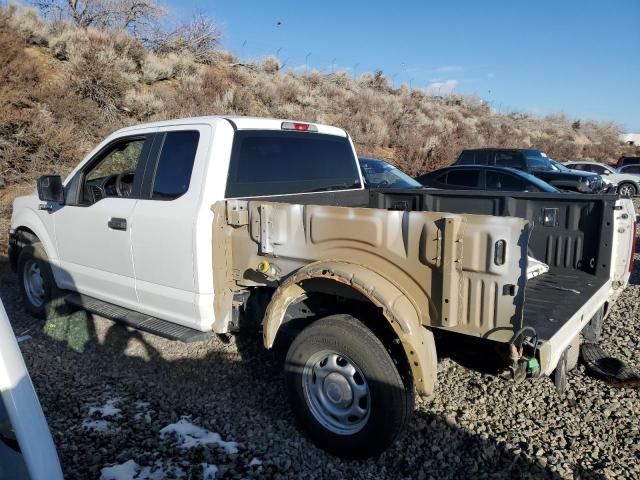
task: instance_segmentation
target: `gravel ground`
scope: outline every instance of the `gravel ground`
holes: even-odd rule
[[[19,298],[15,276],[10,272],[6,257],[0,255],[0,295],[17,334],[30,334],[33,338],[20,345],[50,425],[67,479],[109,478],[111,473],[128,471],[140,478],[259,478],[434,478],[640,478],[640,389],[612,387],[585,374],[583,366],[569,374],[568,392],[558,396],[550,379],[544,378],[517,384],[471,370],[445,357],[440,361],[438,390],[433,400],[419,401],[408,432],[380,458],[361,462],[339,460],[317,449],[295,428],[285,396],[278,356],[262,349],[258,334],[246,334],[225,345],[215,338],[205,343],[183,345],[125,328],[78,311],[69,315],[62,306],[53,307],[47,324],[35,322],[26,313]],[[605,326],[603,348],[640,371],[640,261],[630,284],[614,308]],[[191,436],[179,436],[164,429],[192,428]]]

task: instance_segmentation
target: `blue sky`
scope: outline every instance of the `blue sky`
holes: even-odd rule
[[[446,2],[417,1],[392,2],[373,0],[368,1],[256,0],[199,2],[192,0],[168,1],[173,18],[187,18],[201,11],[217,20],[223,34],[223,46],[242,58],[258,58],[275,53],[286,67],[294,69],[345,70],[358,75],[365,71],[383,70],[395,85],[405,83],[437,93],[455,92],[480,95],[501,111],[523,111],[540,115],[561,112],[574,119],[595,119],[620,123],[628,131],[640,132],[640,0],[527,0],[450,0]]]

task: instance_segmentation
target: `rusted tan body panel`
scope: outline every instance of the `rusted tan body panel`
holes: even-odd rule
[[[231,292],[260,285],[278,286],[264,321],[265,346],[270,347],[288,307],[305,294],[304,281],[313,278],[326,278],[349,285],[381,308],[400,339],[411,362],[421,364],[432,360],[420,345],[428,331],[425,327],[442,327],[467,334],[507,341],[521,324],[521,309],[526,270],[527,220],[515,218],[423,212],[410,212],[365,208],[355,208],[230,200],[215,204],[214,262],[216,275],[216,331],[222,329],[231,309]],[[495,264],[495,245],[500,239],[505,242],[504,264]],[[257,271],[258,264],[265,259],[272,265],[272,272],[267,277]],[[419,375],[427,384],[429,374],[424,371]]]

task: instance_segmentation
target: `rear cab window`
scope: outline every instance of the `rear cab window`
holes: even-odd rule
[[[235,133],[228,176],[226,191],[226,198],[295,194],[338,190],[361,189],[362,187],[355,154],[347,137],[319,133],[267,130],[240,130]]]

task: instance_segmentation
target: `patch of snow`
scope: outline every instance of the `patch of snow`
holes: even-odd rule
[[[230,441],[229,442],[223,441],[218,433],[212,432],[190,423],[187,417],[182,417],[180,421],[174,424],[169,425],[160,430],[160,437],[163,439],[172,433],[176,435],[178,442],[177,444],[180,448],[187,449],[199,446],[204,446],[213,444],[224,449],[229,454],[234,454],[238,452],[238,443]]]
[[[106,417],[119,416],[121,411],[121,409],[114,406],[121,401],[119,398],[114,398],[116,399],[108,400],[102,407],[91,407],[89,411],[89,415],[91,416],[95,413],[100,413],[102,418]]]
[[[249,463],[249,466],[257,466],[262,465],[262,463],[259,459],[254,457]]]
[[[109,430],[111,424],[108,421],[100,419],[101,420],[91,420],[85,419],[82,423],[82,427],[92,430],[100,432],[105,432]]]
[[[211,464],[203,463],[201,464],[203,471],[203,480],[214,480],[218,470],[218,466]]]
[[[106,467],[101,470],[100,480],[133,480],[140,470],[139,464],[132,460],[128,460],[127,462],[109,467]]]
[[[134,407],[137,409],[147,409],[150,405],[150,403],[149,402],[141,401],[137,401],[134,403]]]
[[[128,460],[127,462],[103,468],[101,472],[100,480],[163,480],[168,477],[177,479],[185,477],[185,471],[180,467],[171,463],[165,464],[159,460],[151,467],[142,467],[133,460]]]

